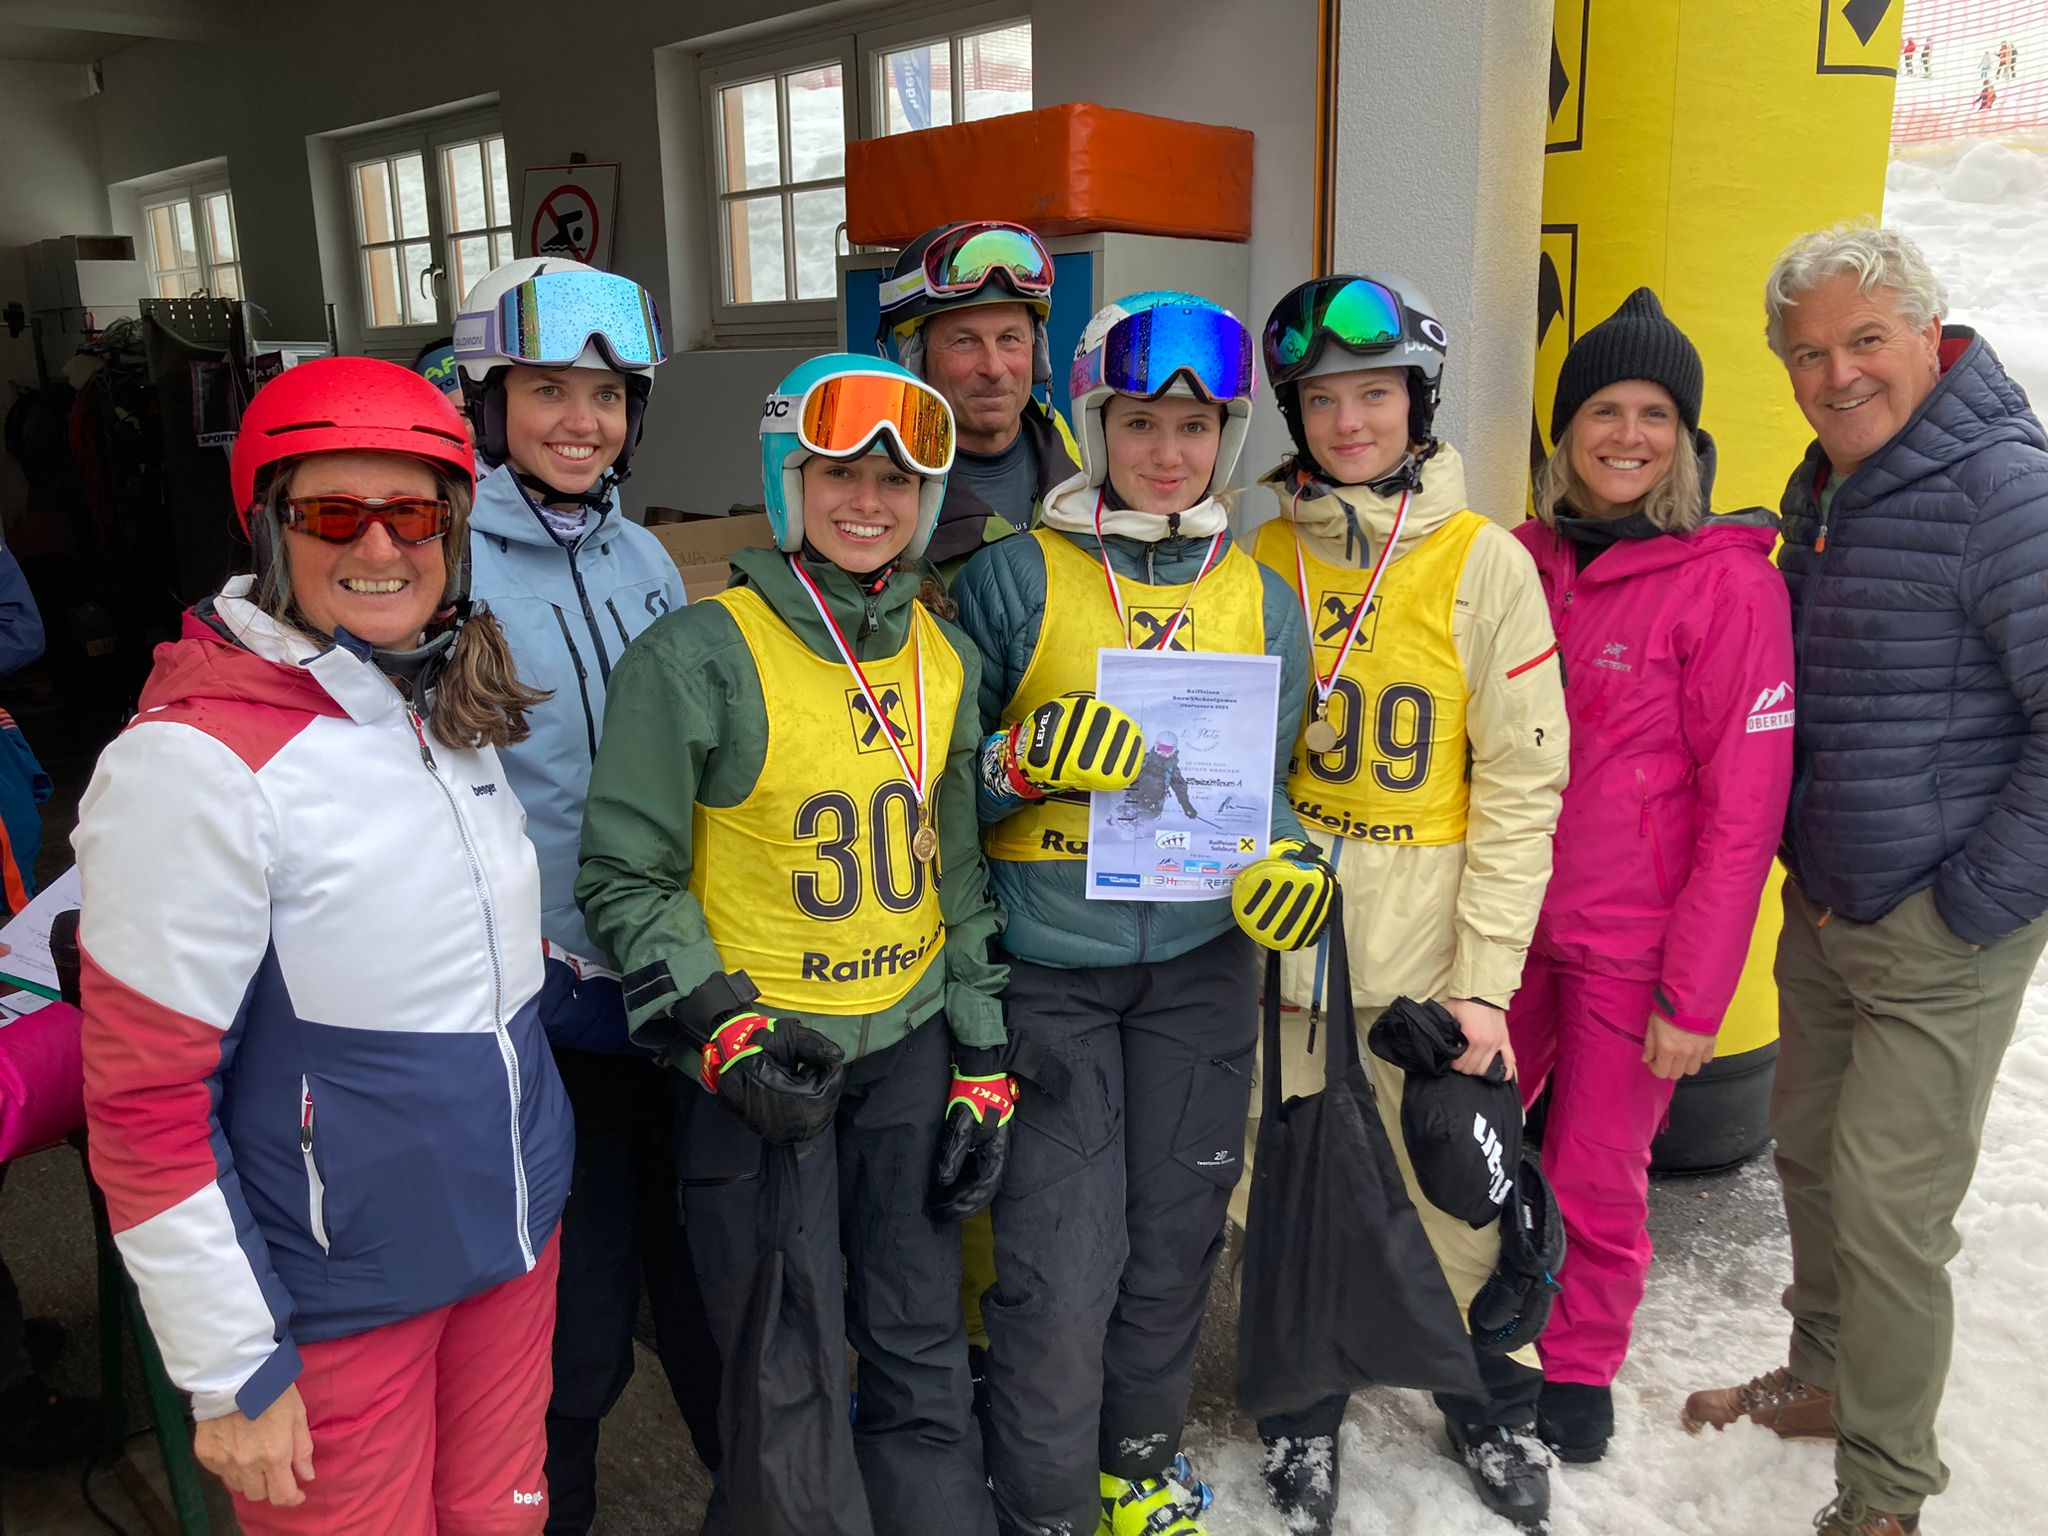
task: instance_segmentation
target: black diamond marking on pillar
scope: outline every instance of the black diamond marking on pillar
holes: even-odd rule
[[[1890,10],[1894,0],[1847,0],[1841,14],[1850,25],[1863,45],[1868,45]]]
[[[1549,79],[1549,115],[1554,122],[1559,110],[1569,92],[1571,83],[1558,47],[1554,32]]]

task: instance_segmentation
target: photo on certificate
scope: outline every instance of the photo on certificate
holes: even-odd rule
[[[1133,716],[1144,736],[1145,752],[1137,778],[1127,789],[1091,794],[1086,893],[1090,899],[1140,901],[1208,901],[1227,895],[1233,876],[1265,852],[1270,830],[1280,672],[1279,659],[1268,655],[1103,649],[1099,654],[1096,696]]]

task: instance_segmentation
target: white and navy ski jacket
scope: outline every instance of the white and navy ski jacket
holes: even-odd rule
[[[430,737],[383,674],[344,647],[317,651],[248,603],[246,576],[186,620],[181,640],[159,648],[138,716],[99,759],[73,839],[81,871],[86,1100],[94,1175],[106,1193],[113,1230],[173,1379],[192,1394],[198,1417],[261,1413],[299,1374],[298,1344],[362,1333],[469,1297],[530,1270],[556,1226],[569,1185],[571,1114],[536,1017],[542,974],[539,879],[521,808],[492,749],[453,749]]]

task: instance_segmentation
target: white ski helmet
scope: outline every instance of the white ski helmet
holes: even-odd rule
[[[1220,404],[1226,409],[1216,462],[1206,494],[1228,484],[1248,432],[1256,383],[1251,337],[1237,317],[1210,300],[1185,292],[1153,291],[1128,296],[1099,310],[1083,331],[1070,372],[1070,394],[1088,488],[1103,486],[1109,469],[1103,418],[1108,398],[1117,393],[1144,400],[1177,395]]]

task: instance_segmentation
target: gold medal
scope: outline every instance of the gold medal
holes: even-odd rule
[[[1304,728],[1303,739],[1308,751],[1317,755],[1327,754],[1336,749],[1340,740],[1339,731],[1320,713]]]
[[[935,858],[938,851],[938,840],[935,829],[929,818],[929,811],[921,806],[919,823],[911,839],[911,851],[915,859],[922,864],[930,864]]]

